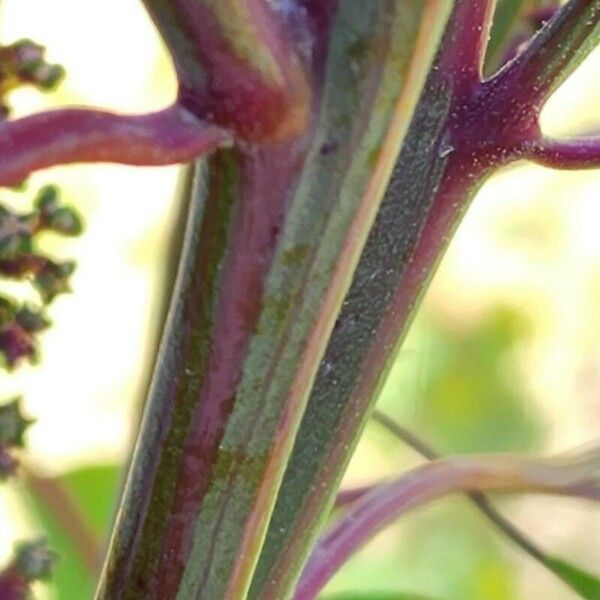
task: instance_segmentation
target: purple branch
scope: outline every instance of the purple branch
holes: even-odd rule
[[[461,0],[457,4],[447,31],[444,48],[439,59],[439,67],[441,71],[449,74],[456,96],[468,95],[480,82],[495,2],[491,0]]]
[[[0,185],[15,185],[24,180],[32,171],[62,164],[89,162],[113,162],[131,165],[164,165],[190,162],[199,155],[232,142],[229,134],[221,129],[198,119],[184,108],[176,104],[171,107],[156,113],[140,116],[124,116],[98,110],[82,109],[67,109],[43,113],[0,124]]]
[[[600,168],[600,137],[594,138],[577,138],[562,140],[556,140],[548,138],[544,138],[533,144],[525,154],[525,158],[542,165],[556,169],[581,169]]]
[[[588,168],[600,166],[598,158],[598,140],[569,140],[561,142],[544,139],[539,124],[539,114],[546,100],[567,75],[573,71],[595,46],[600,38],[600,0],[571,0],[558,11],[530,41],[525,49],[491,78],[481,81],[479,69],[475,74],[475,64],[464,56],[463,39],[471,55],[475,53],[478,67],[483,50],[481,33],[487,31],[490,6],[482,0],[459,0],[440,53],[439,76],[451,86],[452,94],[447,147],[462,161],[472,177],[517,159],[526,158],[557,168]]]
[[[529,105],[529,109],[538,113],[546,100],[591,51],[596,45],[600,37],[600,0],[571,0],[555,13],[553,17],[533,36],[523,51],[507,64],[494,76],[486,82],[486,86],[498,89],[510,89],[516,91],[514,101]]]
[[[234,0],[215,2],[211,0],[143,0],[172,57],[178,77],[180,102],[196,115],[211,115],[211,121],[236,131],[239,137],[251,142],[260,142],[286,139],[304,133],[309,124],[312,90],[300,52],[294,26],[275,12],[268,0]]]
[[[599,501],[598,465],[599,453],[597,448],[579,457],[536,460],[507,455],[485,456],[469,456],[440,459],[417,468],[387,483],[377,486],[359,498],[337,522],[323,535],[313,551],[300,579],[293,600],[312,600],[353,553],[391,522],[412,509],[451,493],[477,490],[489,491],[550,493],[582,497]]]

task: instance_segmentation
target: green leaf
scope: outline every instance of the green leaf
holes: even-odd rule
[[[90,565],[90,560],[85,558],[79,542],[73,539],[72,532],[67,531],[64,522],[66,511],[60,511],[61,501],[60,496],[49,497],[48,492],[44,492],[46,480],[26,476],[27,495],[32,516],[40,524],[40,529],[48,539],[48,546],[57,553],[58,559],[49,582],[60,600],[81,600],[92,597],[100,567],[99,560],[94,566]],[[104,538],[107,534],[111,519],[119,480],[120,468],[112,465],[81,468],[70,472],[58,478],[47,480],[48,484],[61,490],[76,509],[84,527],[89,529],[88,533],[98,549],[102,547]]]
[[[347,593],[341,593],[332,595],[328,595],[322,598],[322,600],[434,600],[433,598],[411,593],[393,592],[351,592]]]
[[[589,573],[557,557],[548,557],[547,566],[571,588],[586,600],[596,600],[600,599],[600,578]]]
[[[516,25],[522,12],[526,0],[501,0],[497,5],[495,10],[488,48],[487,49],[486,62],[489,69],[493,71],[498,67],[501,56],[505,52],[511,37],[516,36]]]
[[[66,489],[71,493],[84,514],[88,524],[97,534],[101,538],[107,537],[109,527],[116,504],[122,469],[121,466],[111,465],[98,465],[75,470],[66,474],[61,478]]]

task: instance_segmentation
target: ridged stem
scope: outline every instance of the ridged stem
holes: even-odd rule
[[[473,75],[480,60],[482,34],[489,25],[490,3],[473,0],[458,0],[393,174],[392,179],[368,239],[319,370],[278,499],[252,591],[252,599],[276,600],[299,568],[299,546],[309,545],[315,533],[315,514],[325,514],[334,501],[336,489],[375,399],[422,295],[449,240],[476,191],[494,169],[527,156],[541,137],[538,120],[542,101],[591,50],[597,37],[598,0],[572,0],[541,30],[522,55],[489,80],[483,81]],[[465,40],[476,52],[461,71],[461,45]],[[554,67],[544,71],[545,61],[549,61]]]

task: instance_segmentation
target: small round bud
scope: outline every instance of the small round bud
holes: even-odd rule
[[[49,578],[58,557],[55,552],[49,549],[45,537],[35,541],[19,544],[16,549],[16,553],[15,566],[22,575],[29,581],[43,580]]]

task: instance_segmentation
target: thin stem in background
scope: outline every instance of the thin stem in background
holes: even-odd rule
[[[536,545],[520,530],[496,509],[486,495],[477,490],[466,493],[468,497],[475,505],[499,530],[524,551],[568,585],[572,585],[571,581],[566,579],[556,568],[556,562]],[[434,450],[431,446],[381,411],[376,409],[372,416],[373,420],[410,447],[429,460],[440,458],[440,454]],[[370,490],[373,486],[364,486],[356,489],[343,490],[338,497],[338,506],[352,503]]]
[[[600,447],[577,456],[542,459],[526,458],[515,455],[471,455],[439,459],[412,470],[396,479],[378,486],[351,505],[347,512],[321,537],[312,553],[300,579],[295,595],[293,600],[312,600],[353,553],[390,523],[415,508],[422,506],[449,494],[474,490],[485,491],[555,494],[600,501]]]

